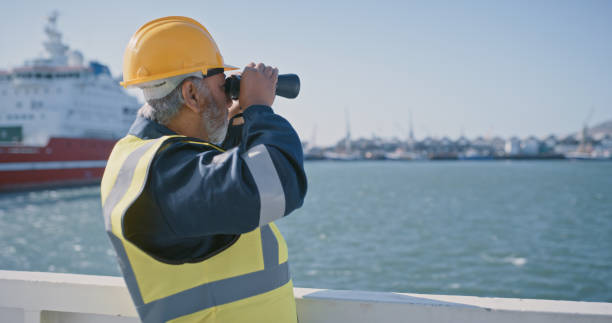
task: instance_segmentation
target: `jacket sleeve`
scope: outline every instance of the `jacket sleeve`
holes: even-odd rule
[[[170,228],[180,237],[199,237],[216,234],[236,234],[245,233],[287,215],[302,205],[307,189],[307,182],[303,166],[303,155],[301,143],[294,129],[284,118],[273,113],[272,108],[265,106],[251,106],[243,114],[245,122],[242,128],[241,140],[237,146],[222,153],[198,144],[183,142],[172,143],[157,155],[151,167],[149,185],[162,213]]]

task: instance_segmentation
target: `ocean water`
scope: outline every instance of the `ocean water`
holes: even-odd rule
[[[612,302],[612,162],[527,161],[485,161],[479,162],[313,162],[305,164],[309,180],[309,191],[303,208],[276,222],[289,244],[290,266],[295,286],[301,287],[507,297],[556,299]],[[110,275],[120,275],[113,251],[104,230],[97,186],[0,194],[0,269]]]

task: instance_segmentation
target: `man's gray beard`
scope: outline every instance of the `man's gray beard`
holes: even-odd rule
[[[219,146],[224,140],[227,133],[229,121],[224,114],[216,104],[213,100],[210,100],[207,111],[203,115],[204,120],[209,142]],[[214,112],[218,112],[218,115],[215,115]]]

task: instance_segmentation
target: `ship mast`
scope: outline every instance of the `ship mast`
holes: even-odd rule
[[[415,143],[414,133],[413,126],[413,116],[412,111],[413,110],[409,109],[409,127],[408,134],[405,146],[406,151],[411,151],[414,149]]]
[[[581,133],[579,146],[577,151],[581,153],[589,153],[593,150],[592,149],[589,136],[588,135],[588,124],[593,114],[594,110],[592,107],[583,124],[583,127]]]
[[[349,110],[345,109],[346,130],[345,145],[345,153],[349,154],[351,151],[351,142],[350,127],[350,123],[348,111]]]
[[[48,38],[48,40],[44,42],[44,46],[49,54],[50,64],[54,66],[62,66],[66,65],[67,61],[67,57],[66,53],[69,47],[62,43],[62,33],[58,30],[57,25],[57,18],[59,17],[59,13],[57,11],[53,11],[47,18],[48,23],[45,27],[44,31]]]
[[[413,119],[412,110],[409,110],[409,123],[410,121],[409,128],[409,138],[408,138],[410,143],[413,143],[414,141],[413,123]]]

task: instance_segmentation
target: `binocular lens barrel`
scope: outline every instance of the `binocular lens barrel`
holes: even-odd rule
[[[300,81],[299,77],[295,74],[281,74],[283,75],[278,75],[278,79],[276,89],[276,95],[291,99],[295,98],[298,96],[300,89]],[[239,98],[240,84],[240,75],[232,75],[226,79],[225,84],[225,91],[233,100],[237,100]]]

